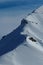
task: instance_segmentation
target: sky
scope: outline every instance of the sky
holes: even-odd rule
[[[19,6],[24,6],[27,5],[25,6],[29,5],[27,6],[32,5],[42,5],[43,4],[43,0],[0,0],[0,8],[6,8]]]
[[[5,35],[9,33],[20,25],[22,19],[26,17],[28,14],[29,13],[40,6],[43,5],[43,0],[0,0],[0,38]]]

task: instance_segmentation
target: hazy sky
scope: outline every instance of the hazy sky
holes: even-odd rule
[[[42,5],[43,4],[43,0],[0,0],[0,9],[5,8],[7,8],[19,6],[25,6],[38,5]]]

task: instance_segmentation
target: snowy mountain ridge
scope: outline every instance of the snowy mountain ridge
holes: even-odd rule
[[[20,25],[17,29],[13,31],[9,34],[1,39],[0,42],[1,46],[0,44],[0,64],[3,65],[43,65],[43,6],[40,7],[34,11],[24,19],[22,20]]]

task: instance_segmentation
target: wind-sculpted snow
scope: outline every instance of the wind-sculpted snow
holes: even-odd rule
[[[42,6],[37,9],[31,12],[31,14],[29,14],[26,18],[22,20],[20,26],[12,32],[9,34],[5,36],[3,36],[3,37],[0,41],[0,64],[3,65],[43,65],[43,6]]]

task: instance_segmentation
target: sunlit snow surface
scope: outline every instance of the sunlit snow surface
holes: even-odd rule
[[[32,13],[25,18],[26,19],[28,23],[24,28],[23,32],[20,33],[23,35],[27,34],[25,35],[27,35],[26,40],[27,41],[23,42],[24,43],[19,46],[14,50],[0,57],[0,65],[43,65],[43,6],[41,6],[41,7],[37,9]],[[35,40],[30,39],[31,37]]]

